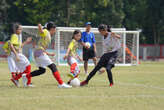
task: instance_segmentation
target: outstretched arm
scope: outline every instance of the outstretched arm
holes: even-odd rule
[[[43,33],[42,25],[40,24],[38,24],[38,29],[40,33]]]
[[[119,39],[121,38],[120,35],[117,34],[113,32],[111,32],[111,36]]]
[[[28,37],[25,42],[22,43],[21,47],[22,47],[27,44],[31,42],[32,41],[32,37]]]
[[[68,47],[65,57],[64,55],[64,61],[68,56],[69,54],[71,49],[69,48]]]

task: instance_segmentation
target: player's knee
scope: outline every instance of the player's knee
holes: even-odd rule
[[[39,67],[39,70],[41,74],[42,74],[46,72],[46,69],[41,67]]]
[[[107,65],[106,68],[107,71],[110,71],[112,69],[112,65]]]
[[[48,66],[51,70],[53,73],[57,71],[57,68],[55,64],[54,63]]]

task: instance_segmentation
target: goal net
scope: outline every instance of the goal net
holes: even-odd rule
[[[124,28],[112,28],[112,32],[114,32],[120,35],[121,37],[121,48],[119,51],[119,57],[118,55],[116,66],[128,66],[135,65],[139,64],[139,31],[128,31]],[[66,53],[68,46],[71,40],[72,36],[74,30],[77,29],[81,30],[81,32],[85,31],[85,28],[73,27],[57,27],[57,29],[56,33],[52,38],[51,44],[50,44],[48,49],[46,51],[55,52],[55,58],[51,58],[55,61],[56,64],[61,65],[67,65],[67,60],[66,62],[63,58]],[[37,26],[23,26],[23,31],[22,36],[25,37],[30,36],[34,38],[33,42],[34,46],[36,43],[36,46],[39,39]],[[97,52],[97,57],[99,61],[99,59],[103,53],[102,38],[103,38],[99,33],[97,28],[92,28],[91,33],[92,31],[95,35]],[[79,43],[78,55],[82,57],[82,47]],[[93,65],[93,64],[92,60],[89,60],[89,65]],[[80,62],[79,62],[80,65],[84,64]]]

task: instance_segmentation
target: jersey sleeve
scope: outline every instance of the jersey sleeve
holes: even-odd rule
[[[92,38],[93,36],[92,43],[96,43],[95,36],[93,32],[92,34]]]
[[[40,33],[38,34],[42,37],[46,37],[48,33],[48,30],[44,29],[43,32],[44,33]]]
[[[11,37],[10,43],[13,44],[18,45],[18,38],[14,33]]]
[[[74,46],[74,41],[71,41],[68,47],[68,49],[69,47],[71,51],[72,50]]]
[[[8,48],[8,41],[6,42],[5,43],[2,48],[5,50],[9,49]]]

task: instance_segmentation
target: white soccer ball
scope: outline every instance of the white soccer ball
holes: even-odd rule
[[[91,46],[92,45],[88,42],[86,42],[85,44],[89,49]]]
[[[79,87],[80,85],[80,80],[77,78],[75,78],[71,80],[70,85],[72,85],[74,87]]]

